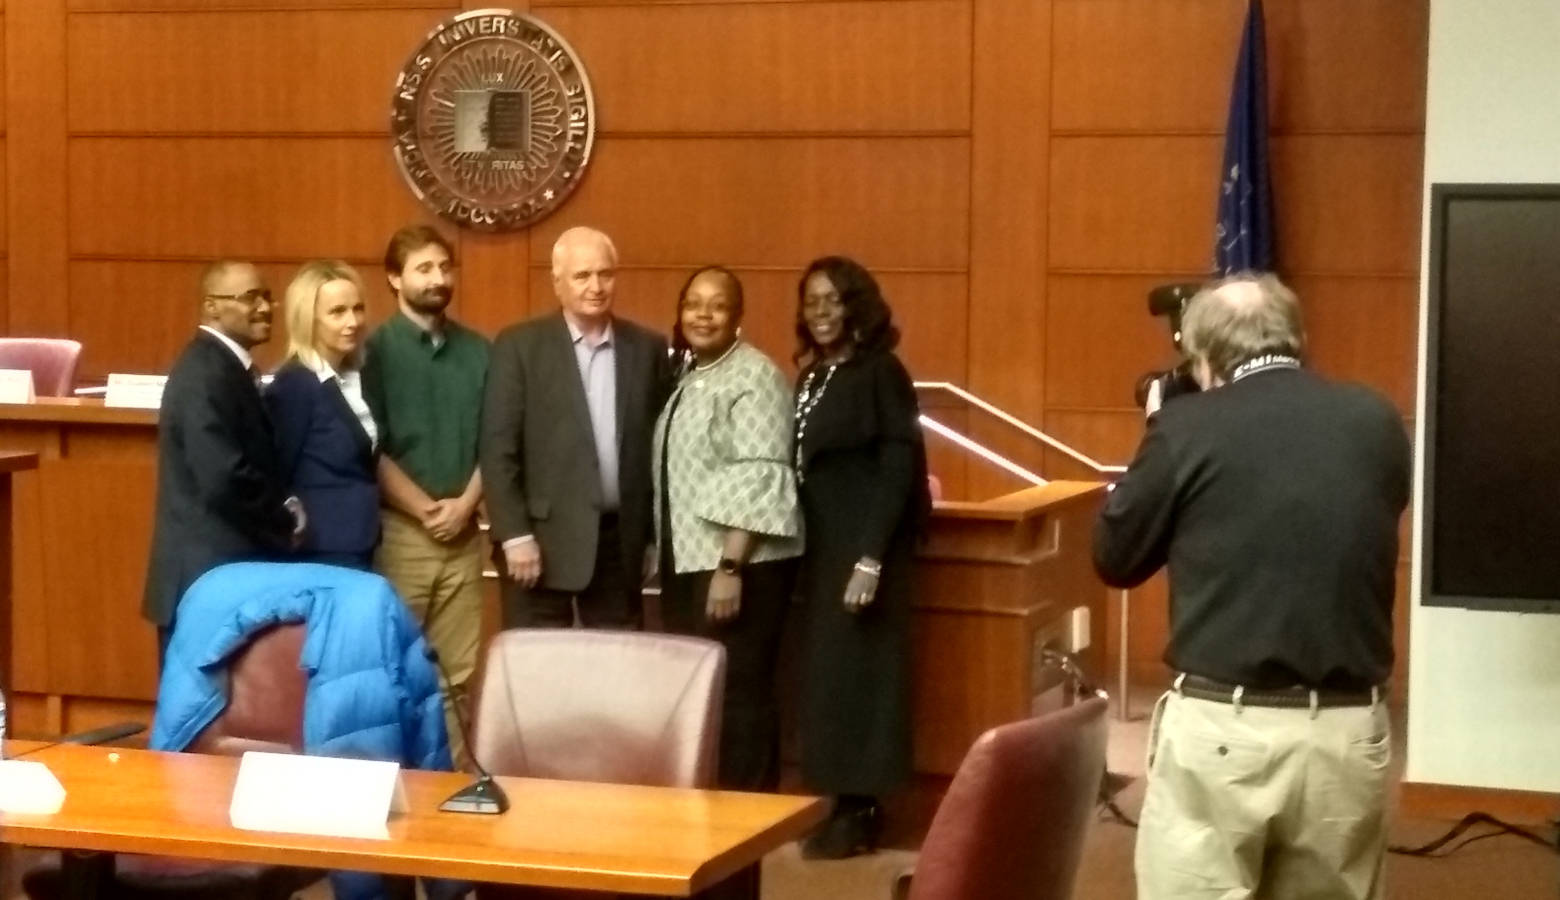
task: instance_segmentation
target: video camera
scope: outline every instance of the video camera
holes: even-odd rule
[[[1145,407],[1151,386],[1157,382],[1161,387],[1161,402],[1166,403],[1178,396],[1199,391],[1200,387],[1192,373],[1192,364],[1182,343],[1182,318],[1186,305],[1201,287],[1201,283],[1175,283],[1158,286],[1149,291],[1147,299],[1150,316],[1167,316],[1172,335],[1172,340],[1182,357],[1181,361],[1168,370],[1149,372],[1139,377],[1134,388],[1134,400],[1139,407]]]

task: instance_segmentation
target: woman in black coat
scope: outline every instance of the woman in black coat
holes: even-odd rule
[[[807,614],[801,718],[802,772],[808,787],[837,797],[832,816],[802,848],[809,858],[840,858],[874,850],[884,825],[880,797],[904,783],[911,771],[910,674],[909,629],[914,547],[930,509],[925,455],[913,382],[893,351],[899,336],[875,279],[860,264],[840,256],[813,261],[800,280],[796,330],[802,369],[797,389],[795,456],[806,538],[802,582]]]
[[[290,491],[301,500],[307,524],[294,558],[369,570],[380,533],[379,492],[377,482],[377,428],[363,398],[360,377],[361,349],[366,330],[362,281],[354,269],[338,261],[312,261],[302,267],[287,288],[285,313],[289,332],[288,354],[264,395],[272,418],[284,478]]]

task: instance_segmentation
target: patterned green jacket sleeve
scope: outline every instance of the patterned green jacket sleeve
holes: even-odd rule
[[[733,391],[720,397],[709,421],[709,439],[716,463],[708,478],[701,481],[694,497],[694,512],[703,520],[728,528],[737,528],[759,534],[792,537],[799,531],[795,477],[791,464],[792,403],[790,390],[779,370],[757,351],[745,363]]]

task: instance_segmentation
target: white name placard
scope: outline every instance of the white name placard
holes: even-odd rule
[[[51,815],[59,811],[65,799],[65,790],[55,776],[43,763],[30,760],[0,760],[0,812],[12,814]]]
[[[33,403],[36,398],[32,370],[24,369],[0,369],[0,403],[13,404],[24,404]]]
[[[109,374],[104,400],[106,406],[151,409],[159,409],[167,376],[118,373]]]
[[[388,838],[387,823],[390,812],[406,809],[399,767],[397,763],[250,751],[242,757],[230,808],[231,825],[241,829],[342,837]]]

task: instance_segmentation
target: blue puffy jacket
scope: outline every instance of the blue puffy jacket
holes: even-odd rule
[[[392,761],[414,769],[452,770],[438,675],[421,632],[390,584],[379,575],[333,566],[302,563],[235,563],[214,568],[194,583],[180,600],[163,668],[150,744],[153,750],[182,751],[227,708],[227,660],[260,631],[272,625],[303,622],[308,626],[299,664],[308,674],[303,724],[304,753]],[[384,895],[377,877],[338,873],[332,877],[337,897],[357,900]]]

